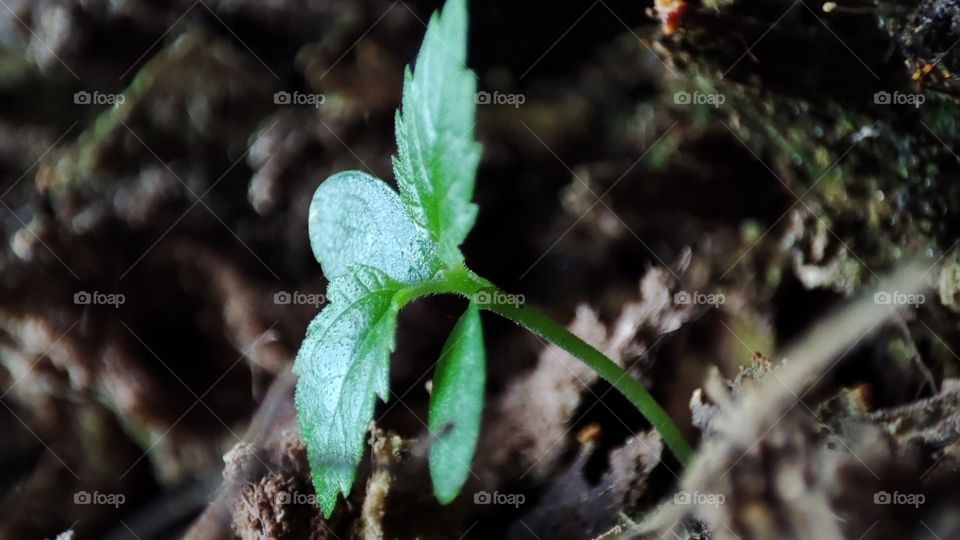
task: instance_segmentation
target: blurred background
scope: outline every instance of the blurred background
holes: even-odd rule
[[[0,538],[552,538],[960,538],[957,508],[958,368],[958,141],[955,69],[960,69],[960,7],[953,1],[655,0],[472,2],[469,61],[478,78],[476,134],[485,147],[476,186],[479,220],[463,249],[475,270],[554,316],[642,379],[685,431],[725,473],[687,480],[650,426],[623,398],[573,359],[500,319],[484,317],[489,357],[487,409],[471,482],[453,505],[442,507],[433,500],[425,467],[427,386],[439,351],[462,306],[457,299],[418,300],[401,315],[389,403],[381,404],[353,494],[328,521],[317,511],[292,408],[290,366],[307,324],[324,303],[325,279],[308,246],[306,215],[312,192],[328,175],[346,169],[361,169],[392,182],[393,126],[404,66],[413,61],[435,1],[207,0],[186,1],[0,0],[0,445]],[[874,303],[903,305],[896,316],[849,336],[837,328],[844,349],[782,408],[773,403],[743,444],[719,421],[762,384],[776,384],[777,351],[911,256],[921,261],[925,294],[885,291]]]

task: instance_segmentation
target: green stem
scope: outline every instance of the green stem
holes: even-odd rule
[[[626,371],[596,349],[536,309],[526,305],[494,303],[482,307],[514,321],[539,336],[563,349],[586,364],[630,400],[658,431],[666,444],[683,465],[687,464],[694,454],[692,449],[677,426],[666,412],[640,383]]]
[[[480,308],[496,313],[517,323],[533,333],[563,349],[586,364],[630,400],[660,434],[666,444],[682,464],[687,464],[693,455],[693,450],[669,415],[640,383],[626,371],[599,351],[541,312],[532,307],[516,301],[517,296],[505,293],[485,279],[478,276],[463,266],[446,273],[440,280],[424,284],[409,291],[409,299],[422,295],[449,292],[461,293],[476,302]]]

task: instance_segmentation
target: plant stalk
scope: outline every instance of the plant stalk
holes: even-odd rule
[[[643,386],[640,382],[602,353],[541,312],[527,305],[492,303],[481,307],[514,321],[535,334],[563,349],[586,364],[630,400],[659,433],[669,449],[675,454],[681,464],[686,465],[693,456],[693,450],[669,415]]]
[[[586,364],[626,397],[647,419],[660,434],[666,445],[684,466],[692,459],[694,452],[678,427],[666,412],[639,381],[598,350],[535,308],[513,301],[516,297],[504,292],[482,277],[461,266],[447,273],[439,280],[417,288],[410,297],[415,297],[425,293],[455,292],[468,297],[482,309],[488,310],[513,321],[535,334],[561,348]]]

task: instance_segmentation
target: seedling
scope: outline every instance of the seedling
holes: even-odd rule
[[[428,295],[450,293],[465,296],[470,302],[445,344],[433,379],[428,426],[434,442],[429,454],[429,468],[437,500],[446,504],[456,497],[468,476],[478,436],[483,405],[485,377],[485,355],[479,310],[488,310],[512,320],[582,360],[627,397],[646,416],[681,462],[686,462],[693,452],[669,416],[634,378],[593,347],[530,306],[521,303],[466,267],[460,245],[474,225],[478,207],[471,202],[481,147],[473,137],[476,83],[474,74],[466,68],[467,0],[449,0],[442,13],[432,15],[414,70],[406,69],[401,108],[396,115],[397,154],[393,160],[399,193],[379,179],[360,171],[341,172],[329,178],[316,189],[309,211],[309,233],[312,249],[329,281],[328,302],[308,328],[293,370],[299,375],[295,399],[300,430],[307,447],[314,486],[324,515],[331,515],[340,493],[350,492],[377,396],[388,401],[389,356],[394,349],[397,313],[412,300]]]

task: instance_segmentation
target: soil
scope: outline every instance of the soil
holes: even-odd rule
[[[469,63],[482,90],[511,102],[478,104],[477,138],[485,145],[475,195],[481,214],[463,249],[473,269],[555,317],[641,379],[699,449],[695,461],[682,468],[647,421],[612,387],[574,358],[505,321],[483,315],[488,354],[487,405],[472,475],[459,498],[443,507],[433,499],[426,465],[428,385],[439,350],[464,304],[442,296],[415,302],[401,314],[388,403],[380,403],[352,494],[325,520],[317,509],[292,404],[291,361],[327,286],[307,240],[307,210],[313,190],[332,172],[360,168],[392,182],[393,124],[405,65],[413,60],[436,2],[208,0],[197,1],[8,0],[0,13],[0,389],[0,538],[276,539],[495,538],[959,538],[960,342],[960,196],[958,106],[960,3],[953,0],[844,2],[718,0],[471,2]],[[285,103],[284,96],[310,96],[313,102]]]

